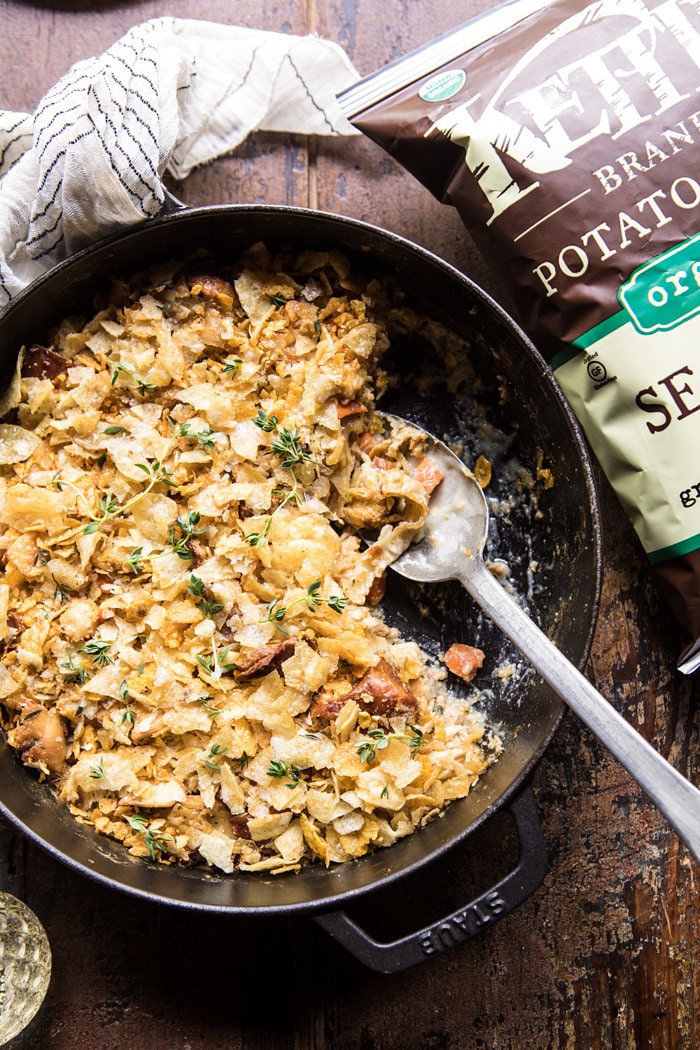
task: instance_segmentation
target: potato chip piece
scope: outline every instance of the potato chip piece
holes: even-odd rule
[[[10,673],[4,665],[0,662],[0,699],[4,699],[16,693],[20,688],[20,684]]]
[[[175,780],[171,780],[153,784],[140,782],[131,795],[123,799],[125,804],[150,808],[168,808],[175,804],[185,802],[186,794],[181,784]]]
[[[281,668],[286,685],[301,692],[314,693],[325,683],[332,666],[331,661],[315,652],[305,641],[301,641],[297,645],[292,656],[282,663]]]
[[[246,808],[245,793],[239,779],[232,770],[228,762],[225,761],[220,764],[220,791],[222,800],[232,814],[237,815],[244,813]]]
[[[362,773],[357,778],[357,784],[356,791],[361,800],[372,807],[391,810],[401,810],[404,804],[404,793],[395,787],[390,776],[379,767]]]
[[[380,767],[382,772],[391,776],[397,788],[402,789],[415,781],[422,774],[422,764],[411,757],[410,747],[406,741],[393,738],[389,743],[388,747],[380,753]]]
[[[313,768],[318,769],[331,768],[335,751],[335,745],[330,738],[321,733],[314,733],[303,731],[298,731],[295,736],[289,738],[277,735],[273,735],[270,740],[270,751],[274,759],[297,765],[302,769]]]
[[[232,429],[238,421],[237,412],[237,402],[224,390],[219,390],[209,382],[194,384],[180,391],[177,395],[179,401],[193,406],[197,412],[201,413],[211,427],[215,430],[221,430]]]
[[[202,857],[210,864],[226,873],[233,873],[233,857],[234,841],[220,832],[214,832],[201,834],[197,848]]]
[[[259,457],[259,449],[262,443],[262,434],[260,430],[250,419],[234,425],[231,430],[231,448],[234,456],[239,458],[257,462]]]
[[[311,817],[323,824],[330,824],[333,820],[350,812],[353,807],[339,799],[334,791],[323,791],[319,789],[309,789],[307,796],[307,808]]]
[[[52,535],[65,529],[64,515],[68,513],[74,501],[74,496],[70,493],[49,490],[20,482],[8,487],[0,497],[0,522],[13,527],[22,532],[40,529]]]
[[[11,381],[0,397],[0,418],[4,417],[13,409],[20,404],[21,398],[21,369],[24,356],[24,348],[22,348],[19,353],[16,366]]]
[[[365,822],[362,814],[358,811],[354,811],[344,816],[342,816],[333,821],[333,829],[340,835],[349,835],[363,828]]]
[[[314,854],[320,857],[324,862],[327,867],[330,863],[331,857],[329,846],[312,823],[305,814],[301,814],[300,821],[304,839],[307,844]]]
[[[131,761],[117,753],[104,753],[100,754],[84,754],[69,771],[62,787],[62,794],[73,800],[77,800],[79,789],[85,792],[135,790],[139,785],[139,781]]]
[[[248,827],[251,837],[254,841],[266,841],[279,835],[289,826],[292,816],[290,812],[282,812],[249,819],[248,823]]]
[[[110,393],[110,377],[107,371],[95,374],[92,369],[88,369],[89,373],[72,392],[75,403],[84,411],[99,409]],[[72,369],[68,372],[75,371],[78,369]]]
[[[243,270],[239,277],[234,282],[235,289],[242,307],[252,324],[252,336],[256,337],[262,325],[275,310],[275,305],[263,289],[267,281],[267,277],[262,276],[250,270]]]
[[[41,444],[41,440],[34,432],[12,424],[0,424],[0,465],[10,465],[26,461],[37,449]]]
[[[22,381],[23,388],[26,392],[26,397],[20,406],[20,418],[26,422],[26,415],[47,414],[54,410],[56,402],[56,389],[50,379],[24,377]]]
[[[144,537],[153,542],[167,544],[169,537],[170,528],[174,525],[178,512],[178,505],[174,500],[163,494],[151,492],[146,494],[133,505],[132,514],[137,526]]]
[[[41,559],[36,537],[32,532],[27,534],[21,534],[9,543],[6,552],[6,559],[9,566],[16,569],[27,579],[37,579],[43,577],[44,569]]]
[[[305,849],[305,842],[303,832],[299,821],[295,820],[289,826],[286,831],[274,839],[274,844],[287,864],[294,864],[301,860]]]
[[[50,626],[47,620],[35,620],[28,629],[24,630],[17,645],[17,656],[21,664],[26,667],[38,671],[43,670],[45,654],[44,644],[48,635]]]
[[[62,589],[70,591],[78,591],[84,588],[86,584],[86,577],[84,572],[69,562],[62,558],[55,557],[50,559],[46,565],[56,585]]]

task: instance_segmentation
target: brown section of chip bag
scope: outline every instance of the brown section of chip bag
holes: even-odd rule
[[[515,0],[360,82],[340,97],[341,105],[354,124],[392,154],[442,201],[454,205],[485,256],[496,265],[520,320],[550,362],[603,467],[627,509],[676,618],[694,642],[700,639],[700,471],[695,450],[700,446],[700,183],[693,174],[700,169],[700,8],[698,0],[606,0],[588,5],[577,0]],[[699,655],[682,669],[695,670]]]

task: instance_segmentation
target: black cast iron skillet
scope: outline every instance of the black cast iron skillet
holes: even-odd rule
[[[111,277],[129,277],[155,262],[184,258],[200,249],[231,265],[245,248],[262,239],[269,247],[340,248],[367,272],[394,276],[409,305],[428,313],[463,337],[475,376],[472,393],[455,397],[426,344],[414,336],[397,333],[388,361],[399,378],[383,407],[413,419],[439,435],[460,436],[469,451],[485,446],[495,465],[494,493],[508,499],[519,486],[518,464],[534,473],[541,453],[557,484],[521,490],[510,511],[496,519],[489,554],[508,559],[518,591],[526,596],[532,614],[574,664],[584,665],[591,641],[601,579],[601,549],[597,501],[588,455],[573,417],[543,359],[507,315],[469,279],[428,252],[395,235],[347,218],[283,207],[224,206],[187,210],[157,219],[77,254],[34,284],[10,306],[0,321],[0,384],[8,384],[20,346],[45,340],[49,328],[71,314],[92,315],[94,293],[108,290]],[[492,673],[498,665],[516,659],[493,626],[482,621],[459,586],[419,592],[395,577],[385,599],[388,617],[419,642],[436,651],[459,639],[480,645],[488,655],[484,677],[488,715],[501,729],[505,750],[468,797],[451,805],[440,817],[410,837],[349,864],[326,869],[313,865],[292,876],[220,875],[203,868],[164,867],[131,858],[119,845],[78,824],[23,767],[4,740],[0,745],[0,806],[8,818],[54,857],[112,887],[140,897],[195,910],[242,914],[319,913],[317,920],[369,966],[386,972],[399,970],[461,940],[523,901],[540,883],[546,870],[542,837],[531,794],[522,787],[552,737],[562,713],[561,701],[529,669],[504,681]],[[511,806],[520,838],[521,856],[515,870],[490,891],[438,923],[391,944],[377,944],[344,913],[346,903],[402,877],[456,846],[500,807]],[[437,378],[432,384],[416,383],[411,374],[433,369]],[[498,431],[485,433],[479,411]]]

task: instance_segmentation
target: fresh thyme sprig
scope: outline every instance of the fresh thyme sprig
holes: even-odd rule
[[[131,551],[127,559],[127,564],[131,570],[135,575],[139,575],[143,570],[143,547],[139,546]]]
[[[201,519],[199,512],[189,511],[186,516],[176,516],[176,526],[170,530],[169,538],[173,553],[176,553],[181,560],[192,560],[192,554],[188,546],[190,540],[209,531],[210,526],[205,526],[201,528],[197,528]],[[176,530],[180,532],[179,538]]]
[[[251,547],[256,548],[261,547],[270,532],[273,515],[268,515],[265,519],[265,524],[261,531],[253,531],[246,534],[245,539]]]
[[[269,416],[260,408],[255,418],[251,421],[264,432],[269,433],[276,431],[278,424],[278,419],[274,414]]]
[[[280,428],[278,419],[274,414],[268,415],[262,408],[251,421],[264,432],[276,435],[265,454],[276,454],[281,460],[280,465],[289,472],[292,481],[291,488],[286,491],[282,489],[276,489],[273,494],[284,496],[272,514],[266,516],[264,525],[261,530],[248,533],[245,538],[251,547],[261,547],[270,532],[273,516],[293,500],[301,506],[301,499],[299,482],[294,469],[304,463],[311,462],[311,457],[302,447],[299,431],[284,427]]]
[[[232,358],[224,361],[222,370],[222,374],[226,375],[227,374],[235,375],[242,364],[242,358]]]
[[[88,670],[79,665],[74,662],[74,654],[70,653],[67,662],[61,665],[64,672],[64,681],[68,684],[84,684],[90,678],[90,674]]]
[[[209,427],[202,431],[198,432],[192,431],[191,427],[189,423],[184,423],[176,431],[178,437],[186,438],[197,441],[203,450],[209,452],[213,451],[216,441],[222,438],[223,434],[216,432]]]
[[[347,598],[341,595],[333,595],[327,598],[320,596],[319,592],[321,585],[321,581],[314,581],[308,586],[305,594],[291,602],[286,606],[280,605],[280,599],[274,599],[268,606],[268,614],[262,622],[269,622],[274,623],[278,630],[285,634],[289,633],[282,623],[293,608],[302,604],[311,612],[317,611],[321,604],[326,604],[333,611],[339,614],[347,607]]]
[[[109,494],[100,498],[99,503],[100,516],[89,515],[93,519],[83,528],[83,535],[93,534],[99,530],[104,523],[116,517],[124,514],[152,490],[157,483],[162,483],[171,488],[177,488],[178,484],[174,480],[169,469],[164,466],[164,460],[171,450],[168,446],[162,460],[155,460],[149,464],[138,463],[134,465],[148,476],[148,484],[146,488],[137,493],[122,505],[113,494]]]
[[[394,732],[388,733],[378,728],[367,731],[367,739],[355,746],[361,761],[372,762],[376,757],[376,752],[386,749],[391,739],[404,739],[408,741],[410,750],[414,753],[418,751],[425,741],[424,731],[417,726],[412,724],[407,726],[411,733],[400,733]]]
[[[226,647],[220,651],[217,650],[214,638],[212,636],[212,657],[206,657],[202,655],[197,655],[197,661],[200,666],[212,680],[217,680],[225,674],[232,672],[236,665],[232,662],[227,662],[226,659],[230,651],[230,647]]]
[[[162,853],[167,852],[165,842],[170,841],[170,837],[148,827],[148,819],[144,814],[138,813],[124,817],[132,829],[138,832],[145,831],[145,844],[151,860],[155,861],[156,857],[156,850]]]
[[[270,764],[267,771],[268,776],[277,779],[281,779],[288,776],[290,780],[285,786],[291,789],[296,788],[301,778],[301,768],[296,764],[287,765],[289,764],[282,760],[271,760]]]
[[[210,693],[197,698],[196,702],[202,706],[206,711],[209,718],[213,719],[217,717],[221,714],[220,710],[214,707],[212,703],[213,697]]]
[[[119,361],[114,363],[111,378],[111,386],[115,386],[120,375],[124,374],[129,376],[134,374],[134,367],[126,362]]]
[[[303,463],[310,462],[311,456],[302,449],[299,431],[284,427],[276,427],[277,436],[271,443],[268,453],[273,453],[280,457],[281,465],[284,469],[290,470]]]
[[[79,649],[78,651],[87,655],[91,656],[94,664],[99,667],[103,667],[115,661],[108,654],[113,642],[99,639],[92,639]]]
[[[92,779],[100,779],[105,776],[104,759],[100,758],[100,762],[90,767],[90,772],[89,777]]]
[[[143,471],[147,476],[152,484],[151,487],[157,483],[163,483],[172,488],[180,487],[173,479],[171,471],[163,465],[160,460],[155,460],[150,464],[136,463],[135,467]],[[142,497],[145,493],[140,494]]]
[[[122,725],[127,724],[134,726],[136,711],[131,707],[129,694],[126,680],[122,680],[119,689],[119,694],[122,702],[126,705],[122,713],[121,722]]]
[[[228,748],[215,742],[211,746],[204,762],[205,767],[215,771],[219,769],[221,762],[215,762],[214,759],[218,757],[222,757],[227,752]]]
[[[187,590],[188,594],[197,599],[195,604],[206,617],[211,619],[225,607],[222,604],[210,598],[206,598],[206,587],[203,580],[194,574],[191,574]]]
[[[251,756],[246,753],[244,751],[242,755],[235,758],[230,759],[230,761],[239,772],[246,768],[251,760]]]
[[[200,521],[200,513],[193,511],[189,511],[186,516],[177,516],[175,526],[170,529],[169,534],[170,546],[160,553],[144,556],[142,546],[133,549],[127,559],[127,564],[136,576],[143,571],[143,562],[148,561],[153,561],[174,553],[182,560],[192,560],[192,554],[188,545],[189,541],[193,538],[208,532],[210,527],[196,528]]]
[[[125,819],[134,831],[142,831],[147,827],[148,819],[144,814],[138,813],[131,815],[126,815]]]
[[[58,602],[59,604],[63,604],[69,600],[69,595],[64,591],[62,589],[55,577],[52,575],[55,585],[54,596],[54,600]]]
[[[114,363],[111,378],[111,386],[115,386],[120,375],[123,374],[133,379],[137,386],[138,393],[142,395],[150,391],[155,389],[155,384],[137,374],[133,366],[127,362],[119,361]]]

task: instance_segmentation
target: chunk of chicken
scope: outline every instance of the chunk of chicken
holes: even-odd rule
[[[415,715],[418,708],[418,700],[399,679],[391,665],[384,659],[380,659],[376,666],[370,669],[355,685],[350,691],[341,697],[333,699],[322,695],[317,698],[312,709],[313,716],[322,719],[330,719],[336,717],[347,701],[354,700],[363,708],[376,716],[385,717],[392,717],[399,714]]]
[[[62,722],[58,713],[34,703],[26,705],[23,709],[21,722],[8,734],[8,742],[20,752],[23,763],[38,768],[46,767],[52,774],[59,774],[63,771],[66,761],[66,740]]]
[[[468,645],[455,643],[446,652],[443,657],[443,661],[451,672],[468,682],[472,681],[478,670],[482,667],[485,655],[482,650]]]
[[[252,650],[243,664],[239,666],[238,673],[239,680],[246,681],[269,673],[273,668],[277,668],[282,662],[293,654],[296,643],[294,639],[288,638],[280,642],[262,645]]]

